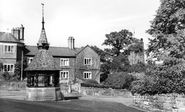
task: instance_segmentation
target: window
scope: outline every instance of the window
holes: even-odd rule
[[[61,71],[60,74],[60,80],[68,80],[69,78],[69,71]]]
[[[92,79],[92,72],[84,72],[83,74],[83,78],[86,79]]]
[[[90,58],[85,58],[84,61],[84,65],[92,65],[92,59]]]
[[[4,52],[7,53],[14,53],[14,45],[5,45],[5,47]]]
[[[4,67],[3,66],[4,71],[11,72],[15,71],[14,70],[14,64],[5,64],[3,65]]]
[[[60,66],[69,66],[69,59],[61,58],[60,61]]]
[[[33,58],[34,57],[28,57],[27,60],[27,64],[30,64],[32,62]]]

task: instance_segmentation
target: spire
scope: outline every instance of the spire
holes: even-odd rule
[[[42,29],[44,29],[44,22],[45,24],[44,19],[44,5],[45,4],[41,3],[42,7]]]
[[[38,49],[44,49],[48,50],[49,46],[49,43],[48,43],[45,30],[44,25],[45,21],[44,23],[44,5],[45,4],[41,3],[42,7],[42,20],[41,24],[42,22],[42,27],[40,36],[39,40],[37,44]]]

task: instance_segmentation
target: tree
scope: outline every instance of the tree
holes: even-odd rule
[[[151,25],[150,29],[147,30],[148,33],[154,37],[151,39],[149,39],[149,47],[147,51],[147,54],[154,58],[156,58],[159,60],[166,60],[164,59],[168,56],[167,55],[179,58],[182,58],[184,53],[185,53],[184,48],[185,50],[185,45],[183,44],[181,44],[185,42],[185,37],[184,33],[185,23],[185,1],[183,0],[161,0],[161,4],[159,8],[155,17],[151,23]]]
[[[17,61],[19,62],[16,62],[15,67],[14,74],[12,78],[16,80],[20,80],[21,78],[21,61]],[[25,58],[23,58],[23,71],[27,66],[27,59]],[[24,75],[24,70],[23,73]],[[24,77],[23,76],[23,78],[24,78]]]
[[[101,49],[96,46],[91,46],[91,47],[100,57],[100,62],[105,62],[106,60],[106,53]]]
[[[123,30],[122,30],[118,32],[112,32],[109,34],[104,35],[106,36],[106,38],[103,43],[103,45],[107,45],[111,47],[113,48],[107,49],[104,50],[110,54],[110,55],[115,56],[119,56],[119,54],[123,52],[128,46],[129,45],[134,41],[132,32],[129,31],[125,29]]]
[[[151,23],[151,27],[147,31],[153,38],[149,40],[149,45],[147,50],[147,54],[152,58],[163,61],[162,65],[160,66],[156,66],[156,64],[153,68],[147,69],[146,75],[147,75],[153,78],[153,82],[155,83],[149,87],[152,87],[152,93],[168,93],[177,92],[179,93],[183,91],[179,91],[185,88],[182,86],[184,83],[185,58],[184,53],[185,55],[185,35],[184,31],[185,25],[185,1],[183,0],[161,0],[161,4],[159,8],[155,17]]]

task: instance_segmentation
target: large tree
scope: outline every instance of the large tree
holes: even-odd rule
[[[147,30],[148,33],[154,37],[150,39],[149,40],[149,47],[147,51],[147,54],[154,58],[165,61],[166,57],[170,57],[183,58],[184,53],[185,49],[185,43],[184,45],[185,39],[185,35],[184,31],[185,25],[185,1],[183,0],[161,0],[161,4],[158,10],[156,15],[152,22],[151,20],[151,25],[150,29]]]
[[[149,76],[153,78],[153,84],[143,88],[152,88],[152,93],[170,93],[175,92],[182,93],[185,87],[184,88],[185,79],[184,81],[185,61],[185,34],[184,30],[185,26],[185,1],[183,0],[161,0],[161,4],[154,19],[151,22],[151,27],[147,31],[152,37],[150,40],[149,45],[147,51],[148,55],[152,57],[150,58],[155,58],[162,61],[163,62],[161,66],[156,66],[150,69],[145,73]],[[151,89],[146,89],[149,90]]]
[[[118,32],[114,31],[116,32],[112,32],[109,34],[104,35],[106,36],[106,38],[103,43],[103,45],[107,45],[111,47],[112,48],[106,49],[104,50],[110,54],[110,55],[115,56],[119,56],[119,54],[123,52],[134,40],[132,32],[129,31],[125,29],[123,30],[122,30]]]

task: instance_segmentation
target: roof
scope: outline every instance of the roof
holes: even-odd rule
[[[38,43],[38,45],[47,44],[49,44],[47,40],[45,29],[42,29],[41,32],[40,37]]]
[[[67,47],[49,47],[49,50],[48,50],[51,54],[53,56],[61,56],[59,57],[64,56],[68,57],[67,56],[69,57],[72,56],[77,56],[75,55],[83,49],[84,48],[80,48],[70,49]],[[37,55],[35,54],[39,51],[38,50],[37,46],[26,46],[25,49],[25,55],[30,56],[28,55],[32,56]]]
[[[10,33],[6,33],[8,32],[4,33],[6,32],[0,32],[0,42],[4,42],[17,43],[23,43],[21,42]]]
[[[34,57],[33,60],[26,69],[26,71],[55,71],[60,69],[59,67],[54,60],[54,59],[51,54],[50,54],[48,50],[44,49],[40,49],[42,50],[38,50],[38,51]]]

